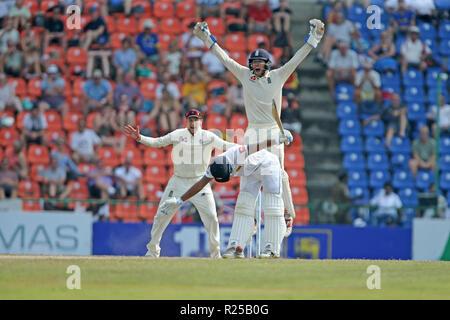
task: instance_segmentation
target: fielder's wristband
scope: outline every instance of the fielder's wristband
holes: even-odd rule
[[[211,49],[214,45],[217,42],[213,35],[210,34],[208,38],[206,40],[206,44],[209,49]]]
[[[305,43],[307,43],[313,47],[314,48],[316,48],[318,44],[317,38],[316,40],[313,36],[310,35],[312,34],[308,34],[308,35],[305,40]]]

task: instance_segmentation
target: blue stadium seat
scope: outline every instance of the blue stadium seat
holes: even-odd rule
[[[435,0],[434,2],[437,10],[450,10],[450,2],[447,0]]]
[[[425,94],[422,86],[409,86],[404,88],[405,89],[403,93],[403,100],[407,103],[413,102],[417,102],[424,103],[425,101]]]
[[[423,41],[425,44],[431,51],[434,57],[435,56],[439,53],[439,50],[437,42],[435,39],[427,38],[428,39],[423,39]]]
[[[353,170],[351,169],[360,170],[365,170],[365,159],[362,153],[355,152],[351,152],[349,153],[345,153],[344,155],[343,164],[343,168],[346,170]]]
[[[417,69],[413,68],[409,68],[405,73],[403,76],[403,84],[405,87],[414,86],[419,87],[417,86],[422,87],[424,82],[423,79],[423,74]]]
[[[404,206],[417,206],[418,204],[418,195],[417,191],[413,188],[405,188],[399,190],[398,194]]]
[[[366,9],[362,6],[358,4],[354,4],[348,9],[347,18],[347,19],[353,22],[357,22],[364,23],[366,20],[368,16],[367,17]]]
[[[401,52],[401,47],[403,43],[406,39],[406,36],[399,35],[396,37],[395,44],[396,50],[396,54],[400,54]]]
[[[390,144],[390,151],[394,153],[407,153],[411,152],[411,143],[409,139],[410,138],[405,137],[403,138],[399,136],[394,136],[391,141]]]
[[[382,137],[384,134],[384,125],[382,121],[380,120],[375,120],[364,126],[363,127],[363,132],[364,136],[373,136]]]
[[[426,73],[425,82],[427,87],[430,88],[435,88],[437,87],[438,75],[444,71],[440,68],[435,68],[437,67],[433,68],[427,68]],[[443,80],[441,77],[441,88],[443,88],[447,87],[447,80]]]
[[[389,169],[389,165],[388,158],[386,154],[387,153],[379,152],[368,153],[367,168],[370,170],[387,170]]]
[[[361,132],[361,127],[360,123],[358,119],[343,119],[339,121],[338,133],[341,135],[359,135]]]
[[[427,99],[428,103],[432,104],[436,104],[437,100],[437,88],[431,88],[428,90]],[[445,97],[445,101],[449,102],[448,101],[448,93],[446,89],[442,88],[441,91],[442,95],[443,93]]]
[[[398,87],[399,88],[401,84],[401,80],[400,75],[398,72],[394,73],[392,72],[388,72],[390,73],[383,73],[381,76],[381,80],[382,86]]]
[[[381,21],[379,27],[371,29],[370,30],[370,35],[374,42],[376,42],[380,40],[381,38],[381,33],[385,31],[389,26],[389,24],[385,21]]]
[[[435,180],[434,174],[432,171],[424,170],[419,170],[416,177],[416,186],[419,190],[423,191],[427,191],[429,189],[430,185],[434,183],[434,178]]]
[[[412,102],[414,103],[408,103],[407,106],[407,116],[408,120],[413,121],[419,121],[425,119],[426,117],[427,112],[425,108],[425,105],[422,103]]]
[[[339,83],[336,85],[335,92],[335,100],[337,103],[344,102],[353,101],[354,95],[354,88],[351,84],[343,83]]]
[[[448,39],[443,39],[440,41],[439,48],[439,53],[444,56],[450,56],[450,38]]]
[[[441,136],[440,140],[439,141],[439,150],[440,154],[450,154],[450,137],[448,136]]]
[[[391,58],[384,58],[380,59],[375,63],[374,68],[377,71],[381,73],[392,72],[397,72],[399,68],[398,62],[395,59]]]
[[[393,85],[386,85],[382,84],[382,90],[383,92],[387,92],[391,94],[394,93],[394,92],[399,94],[400,96],[401,94],[401,89],[400,85],[397,86]]]
[[[370,171],[369,186],[370,188],[374,188],[375,189],[379,188],[383,188],[385,182],[390,180],[391,179],[390,175],[388,171],[380,170]]]
[[[410,155],[409,153],[392,153],[391,158],[391,167],[394,169],[403,169],[408,170],[409,167]]]
[[[442,40],[446,39],[450,39],[450,21],[446,20],[442,20],[439,25],[438,30],[438,37]]]
[[[343,102],[338,104],[337,107],[336,114],[339,119],[357,119],[358,117],[358,110],[356,104],[353,102],[347,101],[349,102]]]
[[[375,137],[367,137],[366,141],[365,142],[365,151],[369,153],[376,152],[386,152],[385,142],[383,138]]]
[[[353,22],[355,27],[359,32],[362,38],[366,39],[370,39],[370,28],[369,30],[365,21],[361,22],[360,21],[356,21],[354,22]]]
[[[425,39],[435,39],[437,36],[437,32],[435,27],[433,24],[426,22],[420,22],[418,25],[418,26],[420,30],[420,39],[424,40]]]
[[[367,188],[361,187],[356,187],[354,188],[350,188],[349,192],[351,197],[356,197],[361,195],[362,193],[363,197],[354,201],[355,204],[364,204],[369,202],[370,200],[370,196],[369,191]]]
[[[440,170],[445,171],[450,171],[450,154],[442,154],[441,156],[440,154],[439,165]]]
[[[363,143],[361,137],[358,135],[350,135],[346,136],[342,136],[341,141],[341,150],[344,152],[362,152],[363,150]]]
[[[440,188],[446,191],[450,190],[450,171],[442,171],[440,175]]]
[[[349,188],[360,187],[366,188],[368,183],[367,179],[367,175],[365,171],[359,170],[361,171],[351,170],[353,171],[348,171],[348,186]]]
[[[392,186],[397,189],[409,188],[413,188],[415,187],[415,183],[414,178],[411,173],[407,170],[397,170],[395,171],[394,172],[394,176],[392,182]]]

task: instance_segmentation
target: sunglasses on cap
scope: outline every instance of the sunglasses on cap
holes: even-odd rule
[[[199,111],[197,110],[190,110],[186,112],[185,115],[186,118],[193,116],[200,118],[201,118],[201,115]]]

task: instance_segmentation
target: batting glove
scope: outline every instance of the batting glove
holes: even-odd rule
[[[170,215],[174,213],[180,208],[183,203],[183,202],[181,199],[181,198],[170,197],[161,204],[160,210],[163,214],[168,215]]]
[[[193,32],[193,34],[201,40],[202,40],[205,45],[206,45],[210,50],[217,41],[211,33],[206,22],[198,22],[195,26]]]
[[[289,216],[290,215],[285,214],[286,232],[284,236],[285,238],[290,237],[288,236],[292,233],[293,221],[293,217]]]
[[[280,130],[279,137],[279,144],[286,143],[284,144],[288,145],[293,141],[293,137],[291,133],[288,130],[284,129],[284,135]]]
[[[313,19],[309,21],[310,25],[310,32],[304,41],[313,47],[316,48],[324,34],[324,23],[321,21],[317,19]]]

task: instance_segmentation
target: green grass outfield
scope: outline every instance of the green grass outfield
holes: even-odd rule
[[[172,300],[185,299],[189,300],[262,299],[288,300],[313,299],[450,299],[450,263],[388,260],[309,260],[291,259],[263,260],[255,259],[233,260],[215,260],[203,258],[168,258],[152,259],[141,257],[112,257],[108,256],[86,257],[64,256],[24,256],[0,255],[0,299],[131,299]],[[70,275],[65,272],[70,265],[78,265],[81,271],[81,290],[69,290],[66,286],[67,279]],[[366,269],[371,265],[377,265],[381,271],[381,289],[368,290],[366,283],[369,276]]]

